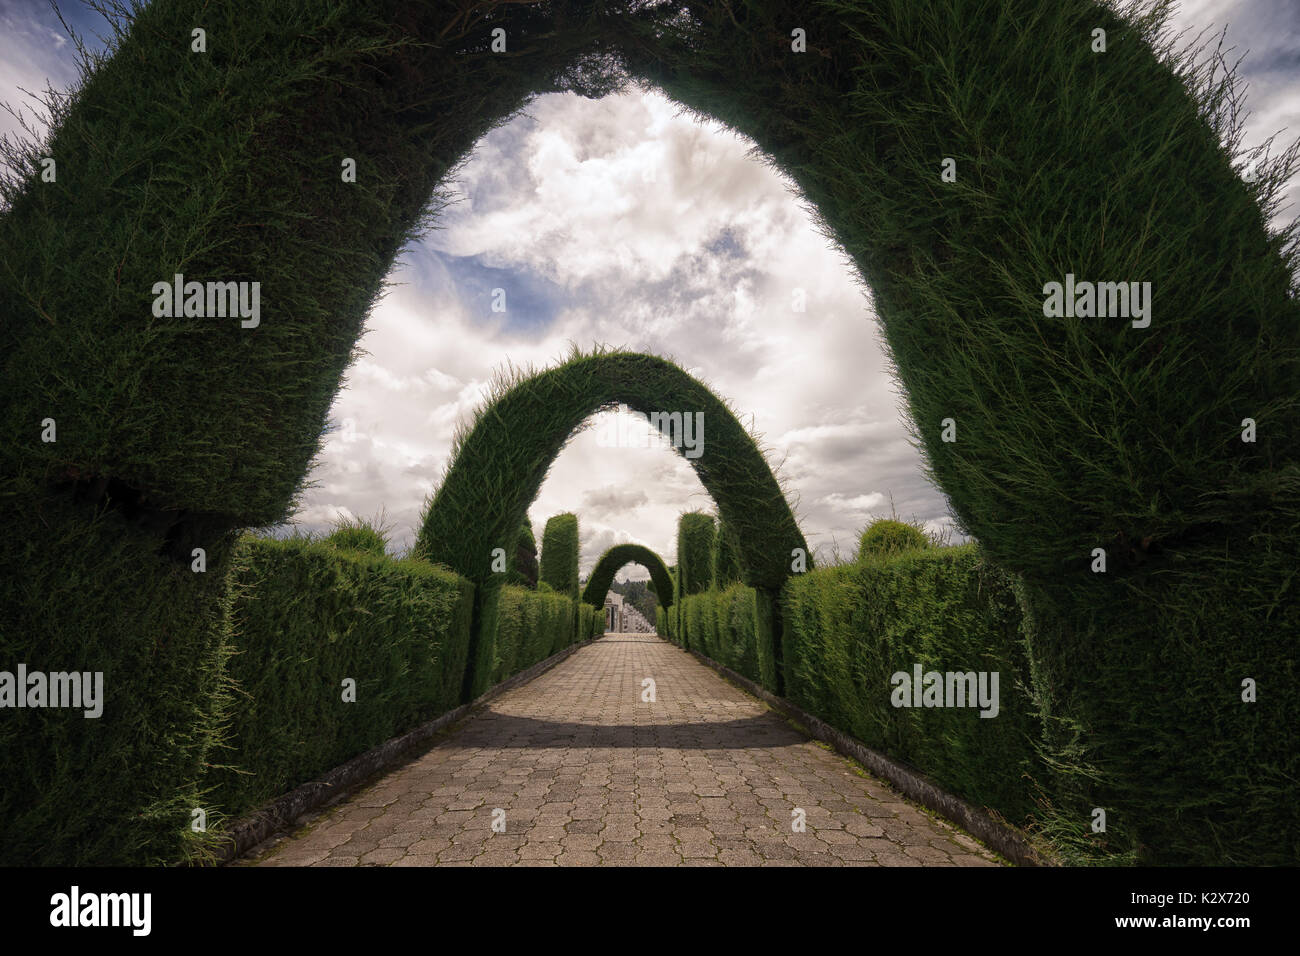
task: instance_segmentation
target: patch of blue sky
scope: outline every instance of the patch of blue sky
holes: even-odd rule
[[[743,259],[746,255],[746,249],[737,239],[733,231],[728,228],[720,232],[718,236],[707,243],[705,247],[710,254],[717,257],[724,257],[734,259]]]
[[[456,256],[433,249],[426,249],[424,259],[432,260],[425,269],[416,268],[414,277],[417,286],[442,294],[452,291],[460,300],[468,316],[484,324],[501,323],[507,332],[540,334],[546,331],[559,313],[573,299],[572,292],[528,269],[491,266],[482,255]],[[494,311],[494,303],[504,304],[504,311]],[[421,274],[428,275],[429,285],[419,279]]]

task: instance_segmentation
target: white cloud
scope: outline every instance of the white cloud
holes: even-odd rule
[[[873,513],[886,500],[885,495],[877,492],[849,497],[836,492],[820,498],[820,502],[843,513],[863,516]]]
[[[350,448],[331,441],[314,476],[334,501],[351,482],[351,510],[369,514],[382,499],[402,541],[410,541],[423,496],[440,477],[456,426],[469,417],[501,363],[549,365],[574,341],[586,349],[599,342],[671,355],[713,386],[761,437],[800,507],[803,528],[813,542],[851,535],[862,518],[862,505],[887,491],[923,504],[927,517],[943,513],[942,498],[921,480],[917,455],[906,442],[868,302],[838,252],[818,233],[784,181],[748,154],[751,144],[715,125],[698,124],[660,96],[633,94],[594,102],[568,96],[541,97],[528,113],[487,136],[463,170],[459,186],[463,201],[424,246],[410,249],[395,279],[401,282],[373,311],[361,358],[336,404],[335,419],[352,418],[361,439]],[[596,427],[577,435],[557,460],[530,511],[538,534],[551,513],[578,512],[585,572],[611,544],[635,539],[674,562],[676,518],[681,511],[713,505],[688,463],[656,441],[648,447],[602,448]],[[461,301],[454,287],[455,260],[447,256],[474,256],[498,268],[544,276],[565,289],[552,322],[540,328],[511,328]],[[377,479],[348,464],[358,451],[380,465]],[[803,290],[807,310],[794,312],[794,290]],[[877,462],[895,466],[882,476]]]
[[[585,348],[600,343],[671,355],[713,386],[768,445],[811,544],[848,547],[867,515],[893,508],[937,530],[951,525],[943,495],[927,484],[900,417],[898,389],[887,371],[870,303],[841,254],[818,231],[784,180],[748,153],[752,144],[715,123],[697,123],[662,96],[633,93],[591,102],[568,95],[542,96],[521,116],[486,136],[459,174],[456,203],[428,239],[407,249],[392,278],[399,283],[373,309],[360,357],[332,409],[341,430],[328,438],[296,519],[309,527],[326,527],[338,516],[375,516],[382,507],[399,546],[411,543],[424,498],[441,478],[458,424],[470,418],[502,364],[546,366],[564,355],[571,341]],[[688,463],[664,447],[604,449],[591,431],[577,435],[555,463],[530,511],[538,535],[549,514],[579,512],[584,572],[612,543],[638,541],[675,561],[675,522],[680,511],[712,505]],[[1299,30],[1293,0],[1192,0],[1179,15],[1179,25],[1231,22],[1230,41],[1254,51],[1243,67],[1252,84],[1247,142],[1260,142],[1282,125],[1300,133]],[[43,90],[46,76],[63,86],[74,77],[69,50],[44,38],[42,19],[1,12],[0,92],[16,100],[16,86]],[[513,322],[487,311],[464,290],[465,263],[455,257],[474,257],[472,266],[502,269],[503,280],[551,291],[537,321]],[[806,295],[806,311],[793,311],[796,290]]]
[[[47,26],[33,15],[35,11],[13,6],[0,11],[0,35],[5,37],[4,49],[0,56],[0,98],[24,118],[28,126],[43,132],[45,106],[28,95],[42,96],[50,86],[62,92],[76,79],[75,61],[71,57],[71,49],[62,33]],[[8,111],[0,109],[0,134],[28,138],[22,124]]]
[[[832,549],[853,541],[868,516],[893,510],[936,531],[953,528],[944,497],[921,476],[920,458],[903,425],[897,386],[888,373],[870,303],[841,253],[820,234],[786,182],[748,153],[752,144],[715,124],[698,124],[661,96],[636,93],[592,102],[568,95],[541,97],[519,118],[487,135],[464,168],[458,187],[462,197],[427,246],[408,257],[429,267],[404,279],[450,282],[445,256],[475,256],[495,267],[543,277],[562,290],[552,322],[540,328],[509,330],[486,315],[446,306],[456,295],[388,301],[372,316],[373,339],[394,354],[388,371],[445,378],[436,393],[388,388],[382,404],[394,427],[403,418],[421,422],[424,462],[444,462],[455,422],[469,414],[496,364],[550,364],[574,341],[585,348],[597,342],[671,355],[712,385],[764,439],[812,544]],[[713,505],[687,463],[664,448],[604,448],[586,431],[561,453],[530,511],[539,534],[546,517],[564,510],[580,513],[584,572],[614,542],[640,540],[674,562],[676,517],[681,511]],[[1295,78],[1282,94],[1262,97],[1266,124],[1295,110]],[[794,290],[804,290],[807,311],[793,312]],[[605,488],[631,494],[623,510]],[[398,399],[411,402],[410,413],[399,412]]]

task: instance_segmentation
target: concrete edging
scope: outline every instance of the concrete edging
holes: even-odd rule
[[[750,679],[698,652],[669,641],[786,717],[802,724],[814,738],[829,744],[843,755],[851,758],[894,786],[901,794],[942,816],[979,839],[996,852],[1017,865],[1030,866],[1047,866],[1060,865],[1031,843],[1024,833],[986,810],[976,806],[942,789],[920,772],[876,751],[788,701],[773,694]]]
[[[500,694],[529,682],[579,649],[592,643],[595,637],[571,645],[494,686],[471,703],[464,704],[354,757],[241,818],[222,834],[222,841],[215,846],[217,864],[231,862],[279,832],[289,829],[305,814],[320,807],[381,771],[393,768],[409,760],[417,748],[447,727],[461,720]]]

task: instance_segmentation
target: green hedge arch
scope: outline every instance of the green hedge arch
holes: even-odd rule
[[[672,603],[672,579],[665,564],[656,552],[644,546],[633,543],[624,543],[612,547],[603,554],[594,567],[583,593],[582,600],[594,608],[603,608],[605,598],[618,571],[630,563],[641,564],[650,574],[660,606],[669,607]]]
[[[703,416],[704,429],[700,455],[687,458],[721,513],[737,529],[738,557],[744,582],[758,589],[772,619],[770,655],[779,654],[779,590],[791,571],[791,552],[808,548],[782,490],[756,442],[722,399],[671,361],[655,356],[608,349],[586,354],[576,351],[563,363],[540,372],[524,372],[498,382],[496,392],[478,412],[472,425],[459,433],[446,475],[429,503],[413,550],[428,560],[448,566],[477,584],[476,620],[464,699],[469,700],[481,694],[493,655],[496,597],[502,576],[493,570],[493,552],[514,534],[557,455],[582,424],[598,410],[621,406],[646,415],[660,411]],[[706,541],[700,572],[705,588],[709,580],[709,546]],[[775,690],[779,665],[774,659],[768,673]],[[540,563],[546,567],[547,547],[544,539]]]
[[[1300,507],[1300,315],[1294,246],[1268,231],[1266,209],[1294,167],[1277,166],[1247,185],[1221,138],[1226,96],[1161,51],[1157,22],[1087,0],[1011,0],[976,12],[959,0],[851,0],[413,5],[397,0],[154,0],[82,86],[20,181],[5,185],[0,237],[0,557],[0,659],[106,672],[105,719],[71,724],[28,714],[0,725],[4,862],[147,862],[173,859],[192,839],[186,825],[219,724],[229,556],[237,529],[281,520],[301,484],[368,309],[442,179],[481,135],[541,90],[599,93],[618,86],[614,64],[752,138],[794,181],[868,282],[928,465],[960,518],[995,562],[1022,576],[1044,745],[1057,772],[1043,826],[1087,856],[1176,863],[1279,863],[1300,859],[1300,811],[1288,797],[1300,772],[1295,645],[1300,623],[1294,564]],[[151,287],[178,273],[201,280],[261,282],[261,324],[151,315]],[[1069,273],[1090,281],[1153,281],[1153,322],[1044,317],[1042,288]],[[190,51],[194,25],[208,24],[208,53]],[[58,160],[58,182],[39,180],[40,156]],[[107,836],[106,818],[133,820],[128,837]],[[492,53],[492,30],[504,28],[513,56]],[[1095,807],[1109,810],[1106,835],[1088,832]],[[343,158],[357,159],[357,182],[339,179]],[[205,574],[187,566],[194,547],[207,551]],[[1258,702],[1242,701],[1244,680],[1259,682]],[[45,419],[57,422],[57,441],[41,441]],[[955,161],[956,182],[940,179],[944,158]],[[792,50],[793,30],[805,31],[806,53]]]

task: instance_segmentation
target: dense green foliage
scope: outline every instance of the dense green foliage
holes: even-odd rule
[[[653,551],[641,545],[626,543],[613,546],[599,559],[590,576],[582,597],[585,603],[595,608],[601,608],[617,572],[628,563],[639,563],[651,573],[651,581],[656,584],[655,593],[661,604],[667,605],[672,603],[672,580],[661,558]]]
[[[714,587],[722,590],[741,580],[738,556],[739,545],[734,532],[724,521],[719,521],[716,531],[712,556],[712,582]]]
[[[338,551],[327,544],[249,538],[240,543],[234,579],[234,635],[227,673],[233,685],[226,747],[215,750],[208,759],[216,766],[203,781],[211,790],[203,804],[229,816],[243,813],[388,739],[457,706],[468,645],[473,588],[469,581],[425,562]],[[342,681],[355,680],[355,702],[344,702]]]
[[[1035,747],[1039,734],[1027,685],[1029,676],[1022,617],[1011,578],[985,562],[973,545],[881,556],[792,576],[780,595],[785,625],[783,675],[786,698],[875,749],[914,766],[952,792],[998,811],[1016,824],[1030,823],[1039,784],[1047,777]],[[756,590],[739,584],[683,598],[680,630],[666,635],[753,680],[762,682],[758,647]],[[894,707],[892,676],[901,671],[911,676],[918,663],[925,672],[999,672],[998,716],[982,719],[977,708]]]
[[[1009,0],[975,11],[954,0],[782,0],[408,4],[392,0],[154,0],[56,115],[47,143],[34,144],[4,188],[0,240],[0,599],[0,652],[36,668],[105,671],[106,712],[98,721],[45,712],[13,715],[3,730],[3,859],[52,862],[146,861],[174,855],[219,704],[228,554],[235,530],[284,518],[317,447],[333,394],[396,253],[426,217],[437,184],[481,135],[541,89],[604,91],[619,85],[615,65],[752,138],[795,184],[869,284],[919,443],[957,518],[999,566],[1022,578],[1035,708],[1042,713],[1056,833],[1085,832],[1092,807],[1108,808],[1107,857],[1171,863],[1273,863],[1300,859],[1295,641],[1300,625],[1295,559],[1300,506],[1300,318],[1294,234],[1270,235],[1266,221],[1296,163],[1291,151],[1243,183],[1232,83],[1160,48],[1157,17],[1131,18],[1088,0]],[[579,357],[497,394],[468,433],[424,520],[419,550],[475,583],[471,657],[462,698],[491,678],[501,582],[489,576],[493,548],[510,549],[549,463],[583,419],[602,406],[706,412],[709,445],[692,464],[740,543],[741,579],[756,588],[756,644],[764,684],[801,671],[783,662],[778,590],[803,537],[756,443],[710,390],[661,358],[618,354]],[[243,329],[238,319],[153,316],[151,287],[178,272],[188,280],[260,282],[260,325]],[[1152,282],[1150,327],[1119,317],[1046,317],[1041,289],[1069,274],[1083,281]],[[195,22],[214,24],[204,56],[188,48]],[[58,158],[58,182],[39,182],[37,158]],[[490,31],[503,26],[513,55],[490,53]],[[790,52],[791,23],[807,31],[808,53]],[[342,157],[357,159],[357,182],[340,180]],[[1258,703],[1241,700],[1245,678],[1260,682]],[[1109,34],[1104,55],[1090,49],[1095,26]],[[196,547],[207,551],[207,571],[188,570]],[[44,419],[57,421],[57,442],[39,440]],[[940,180],[943,158],[955,159],[956,182]]]
[[[500,589],[500,609],[497,627],[496,662],[488,684],[494,684],[543,660],[573,643],[575,639],[584,640],[591,635],[591,620],[578,619],[578,605],[564,594],[548,591],[539,591],[508,585]],[[579,634],[579,625],[587,626],[587,632]]]
[[[539,577],[539,571],[536,542],[530,521],[525,519],[521,527],[509,565],[508,583],[531,588],[537,588]]]
[[[359,552],[382,558],[387,552],[387,536],[382,529],[363,519],[344,519],[337,522],[325,540],[331,546],[339,549]]]
[[[604,619],[602,613],[584,602],[580,602],[577,606],[578,616],[578,641],[588,640],[601,635],[604,630]]]
[[[683,599],[682,632],[675,639],[743,675],[755,681],[761,681],[755,629],[755,590],[736,582],[724,589],[690,596]]]
[[[877,750],[919,768],[949,790],[1023,825],[1033,807],[1033,785],[1046,777],[1033,749],[1039,734],[1028,692],[1029,672],[1020,613],[1011,578],[986,563],[972,545],[873,558],[793,577],[784,591],[786,697]],[[925,672],[998,673],[998,708],[994,717],[982,717],[976,706],[894,707],[892,675],[902,672],[911,679],[916,664]]]
[[[1294,150],[1276,158],[1254,183],[1243,182],[1232,77],[1171,54],[1158,34],[1160,16],[1130,18],[1086,0],[1007,0],[977,15],[953,0],[839,0],[805,5],[756,1],[730,4],[688,3],[675,33],[646,26],[626,49],[631,70],[684,104],[751,136],[794,180],[867,281],[928,467],[962,525],[1001,567],[1023,577],[1031,617],[1036,705],[1045,715],[1061,826],[1086,830],[1094,807],[1108,808],[1108,853],[1165,863],[1278,862],[1300,859],[1300,810],[1289,796],[1300,771],[1292,730],[1300,721],[1300,685],[1294,679],[1300,604],[1295,566],[1300,490],[1300,302],[1294,227],[1278,237],[1266,225],[1297,162]],[[1152,282],[1150,327],[1135,328],[1128,317],[1047,317],[1044,287],[1069,275],[1088,282]],[[1269,705],[1243,703],[1241,681],[1250,676],[1275,693]],[[807,30],[809,55],[789,55],[789,24]],[[1091,30],[1107,30],[1106,53],[1091,51]],[[1093,549],[1107,549],[1107,571],[1092,572]],[[955,159],[956,182],[941,181],[943,158]],[[1242,441],[1245,417],[1259,425],[1255,442]]]
[[[493,393],[469,426],[459,431],[445,478],[428,503],[414,551],[418,555],[451,568],[476,583],[475,621],[463,700],[471,700],[486,690],[493,665],[497,602],[495,591],[503,583],[491,568],[494,548],[509,547],[550,466],[567,441],[593,412],[620,403],[646,416],[663,408],[705,415],[708,439],[701,455],[688,461],[744,545],[739,556],[744,580],[777,588],[789,572],[790,550],[807,547],[780,486],[755,441],[723,400],[672,362],[654,356],[601,349],[589,355],[575,351],[566,362],[540,372],[524,370],[497,380]],[[541,581],[546,582],[547,544],[543,533]],[[708,584],[710,552],[704,551],[704,587]]]
[[[4,708],[0,722],[0,865],[64,864],[73,865],[172,863],[193,848],[189,812],[201,804],[197,782],[215,739],[229,626],[223,614],[228,594],[225,577],[232,542],[228,535],[209,541],[204,574],[159,551],[160,536],[125,519],[118,510],[99,511],[68,496],[41,497],[41,488],[21,485],[38,508],[6,509],[5,530],[0,542],[0,669],[14,673],[21,662],[31,671],[103,673],[102,715],[88,719],[77,709]]]
[[[579,529],[577,516],[571,513],[552,516],[545,525],[539,569],[539,581],[546,584],[556,592],[569,596],[576,602],[579,597]]]
[[[710,515],[700,512],[688,512],[679,517],[677,537],[677,565],[680,570],[682,595],[687,596],[708,590],[712,582],[713,547],[715,534],[715,519]]]
[[[674,580],[678,602],[716,589],[714,583],[716,524],[712,516],[699,512],[686,512],[679,517],[677,539],[678,560]],[[752,594],[754,655],[757,662],[757,680],[767,689],[777,694],[783,693],[782,642],[783,623],[781,618],[778,588],[759,583]],[[715,625],[699,617],[693,630],[686,603],[674,607],[675,616],[669,625],[671,634],[687,649],[700,650],[692,642],[693,633],[708,633]],[[693,605],[698,615],[703,613],[707,603]]]
[[[880,519],[871,523],[861,534],[858,554],[860,558],[876,555],[884,555],[895,554],[910,550],[924,549],[930,547],[930,539],[922,529],[900,521],[889,519]]]

